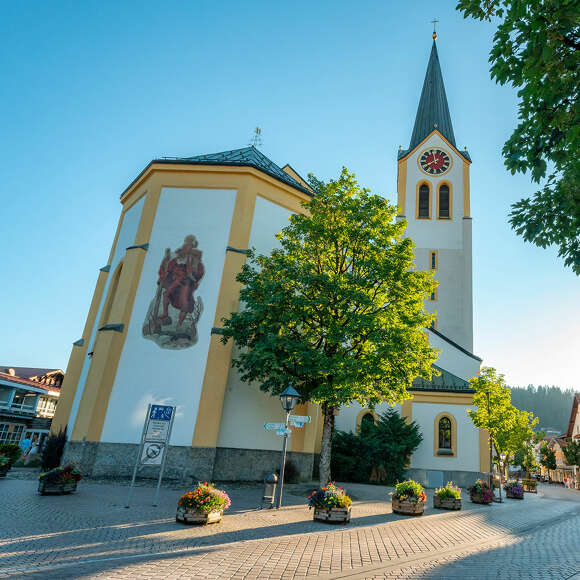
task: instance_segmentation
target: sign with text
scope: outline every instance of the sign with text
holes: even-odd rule
[[[292,423],[303,423],[301,424],[310,423],[311,421],[311,417],[309,416],[289,415],[289,421]]]
[[[267,430],[274,430],[285,429],[286,425],[285,423],[277,423],[271,422],[269,423],[264,423],[264,429]]]

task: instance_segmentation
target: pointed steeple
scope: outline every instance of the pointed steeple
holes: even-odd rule
[[[436,128],[452,145],[456,147],[454,134],[440,66],[437,48],[434,33],[434,38],[431,52],[417,113],[410,144],[409,151],[413,149]]]

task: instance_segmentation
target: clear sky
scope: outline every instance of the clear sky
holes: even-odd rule
[[[472,157],[471,210],[473,215],[475,352],[506,375],[510,385],[551,384],[580,389],[580,279],[562,265],[554,250],[543,250],[523,242],[506,223],[510,204],[534,189],[527,176],[510,176],[503,166],[500,149],[516,123],[516,91],[490,81],[488,59],[493,26],[464,20],[453,8],[456,2],[329,1],[257,2],[171,1],[87,1],[82,2],[2,3],[0,26],[0,62],[2,73],[0,109],[2,175],[0,240],[4,265],[0,293],[0,364],[66,367],[72,343],[81,336],[99,269],[106,263],[120,211],[119,194],[153,157],[203,154],[246,146],[256,125],[263,129],[263,152],[280,165],[289,163],[302,174],[312,171],[323,179],[337,177],[343,164],[356,173],[361,184],[395,201],[397,148],[408,145],[431,46],[431,19],[440,19],[438,49],[458,147],[467,146]]]

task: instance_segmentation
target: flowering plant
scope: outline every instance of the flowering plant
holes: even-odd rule
[[[328,485],[317,490],[314,490],[310,496],[308,496],[308,502],[309,508],[335,508],[333,507],[347,508],[352,505],[352,499],[346,494],[344,489],[336,486],[332,483],[328,483]]]
[[[208,514],[213,511],[223,511],[231,506],[231,502],[230,498],[226,492],[215,488],[213,484],[205,483],[199,483],[197,488],[184,494],[178,501],[178,506],[188,510],[194,510],[198,513]]]
[[[70,462],[62,466],[60,466],[52,469],[39,475],[39,479],[47,482],[48,483],[67,483],[80,481],[83,477],[81,469],[79,464],[75,462]]]
[[[445,487],[439,488],[435,490],[434,494],[441,499],[460,499],[461,495],[461,489],[457,486],[452,483],[454,482],[448,482]]]
[[[412,480],[408,480],[396,484],[394,492],[390,492],[392,499],[396,499],[400,501],[421,502],[425,502],[427,498],[423,488],[419,483]]]
[[[477,479],[474,484],[470,487],[467,488],[471,495],[481,495],[482,501],[486,502],[490,502],[493,500],[494,494],[492,490],[487,482],[481,479]]]
[[[537,486],[537,481],[533,479],[523,479],[521,483],[526,486],[530,488],[536,488]]]
[[[518,482],[510,481],[512,482],[506,482],[504,486],[505,491],[509,493],[518,498],[523,497],[524,495],[524,490],[523,485]]]

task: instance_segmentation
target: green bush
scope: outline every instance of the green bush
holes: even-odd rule
[[[395,484],[395,491],[390,493],[393,499],[397,499],[403,501],[407,501],[426,502],[426,494],[424,493],[424,489],[421,484],[412,480],[408,480]]]
[[[412,454],[417,448],[423,439],[418,426],[415,422],[408,423],[399,415],[395,409],[389,409],[381,414],[377,424],[363,421],[358,434],[336,431],[333,442],[331,471],[333,478],[337,480],[357,482],[367,482],[372,481],[377,483],[392,484],[404,478],[404,473]]]
[[[461,489],[453,484],[453,482],[448,482],[446,486],[435,490],[434,495],[442,499],[460,499],[461,495]]]
[[[4,443],[0,445],[0,454],[5,455],[8,459],[11,465],[12,465],[19,460],[22,454],[22,450],[18,444],[10,443]]]

